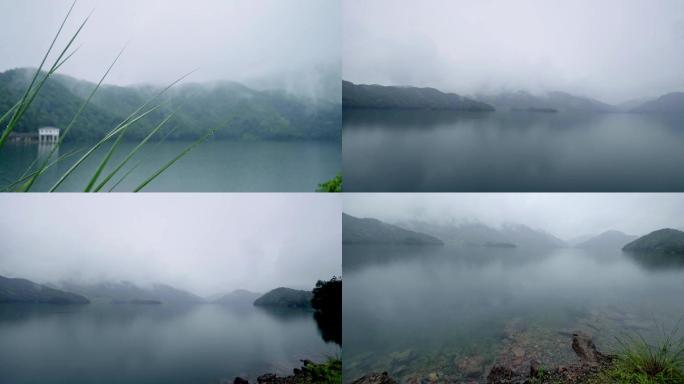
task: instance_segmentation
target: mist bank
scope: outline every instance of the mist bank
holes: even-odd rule
[[[574,95],[566,92],[556,91],[537,93],[520,90],[515,92],[481,93],[465,96],[432,88],[408,86],[392,86],[356,84],[343,80],[342,98],[343,108],[448,110],[463,111],[505,111],[543,113],[568,112],[572,113],[585,112],[599,113],[612,112],[645,113],[684,113],[684,92],[671,92],[656,98],[644,98],[614,105],[590,97]]]
[[[321,98],[310,98],[296,95],[285,90],[257,90],[236,82],[218,81],[210,83],[183,83],[172,88],[159,98],[162,105],[134,124],[126,133],[125,139],[138,140],[144,137],[165,118],[174,113],[156,138],[165,137],[172,140],[194,140],[213,128],[217,130],[214,137],[218,139],[245,140],[339,140],[341,133],[341,115],[339,103]],[[93,140],[101,138],[134,111],[161,91],[165,86],[150,85],[128,86],[102,85],[64,140]],[[53,75],[46,83],[37,97],[14,129],[15,133],[35,133],[39,127],[52,126],[64,129],[95,87],[94,83],[63,75]],[[0,72],[0,112],[7,111],[21,98],[36,69],[22,68]]]

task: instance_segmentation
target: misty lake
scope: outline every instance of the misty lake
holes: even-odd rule
[[[434,191],[510,192],[525,191],[619,191],[684,191],[684,116],[669,116],[614,113],[590,114],[511,112],[494,112],[488,113],[436,111],[347,110],[343,118],[343,166],[345,191]]]
[[[387,372],[402,382],[427,378],[434,373],[443,381],[452,382],[475,380],[482,382],[494,362],[515,358],[536,359],[544,366],[578,361],[571,348],[571,331],[584,331],[592,334],[599,350],[610,352],[615,345],[615,338],[639,333],[649,340],[655,339],[659,325],[669,331],[684,314],[684,266],[656,256],[637,257],[617,251],[595,252],[570,248],[532,251],[528,250],[446,246],[442,247],[396,247],[345,245],[343,251],[343,270],[345,281],[343,296],[344,380],[348,382],[370,372]]]
[[[208,383],[231,382],[238,375],[254,381],[258,375],[265,373],[291,374],[293,368],[301,366],[299,359],[323,360],[326,356],[339,355],[340,351],[336,344],[323,342],[311,313],[299,311],[272,311],[250,306],[234,307],[208,304],[191,306],[110,304],[60,305],[0,304],[0,383]]]
[[[341,169],[340,143],[323,141],[217,141],[205,142],[179,160],[143,190],[152,192],[313,192],[319,184],[334,177]],[[142,159],[140,164],[114,191],[130,192],[163,165],[181,152],[190,142],[171,141],[160,143],[148,143],[107,186],[111,186]],[[26,168],[38,157],[45,156],[46,149],[36,144],[9,144],[0,149],[0,188],[5,186],[21,177]],[[106,148],[102,148],[83,164],[61,187],[59,191],[82,191],[106,152]],[[49,169],[41,178],[32,190],[43,191],[50,188],[58,179],[78,158],[81,154],[71,157]],[[138,142],[122,142],[109,165],[112,170]],[[68,154],[75,150],[87,148],[95,143],[67,142],[58,150],[60,155]]]

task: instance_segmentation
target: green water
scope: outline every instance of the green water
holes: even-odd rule
[[[341,151],[339,142],[313,141],[287,142],[211,141],[201,145],[182,158],[145,188],[149,192],[313,192],[318,184],[332,178],[341,168]],[[113,190],[126,192],[131,191],[163,165],[182,151],[190,142],[171,141],[160,144],[148,143],[104,189],[109,190],[126,172],[140,162],[139,166]],[[0,149],[0,186],[5,186],[21,177],[26,168],[37,158],[44,158],[47,149],[38,145],[10,144]],[[107,149],[103,148],[97,152],[66,180],[59,191],[83,191]],[[80,155],[69,158],[48,170],[35,185],[34,191],[44,191],[50,188]],[[127,142],[121,144],[111,162],[110,171],[135,146],[137,142]],[[93,143],[76,142],[63,144],[59,151],[60,156],[76,150],[89,148]]]

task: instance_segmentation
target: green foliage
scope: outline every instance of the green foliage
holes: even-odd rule
[[[342,174],[338,173],[334,178],[318,185],[317,192],[342,192]]]
[[[315,310],[314,317],[324,340],[330,342],[334,342],[341,346],[342,342],[342,279],[335,276],[328,281],[318,281],[312,293],[311,306]]]
[[[341,130],[341,112],[338,104],[301,98],[281,92],[258,91],[233,82],[221,82],[213,85],[187,84],[167,93],[162,100],[166,105],[138,122],[135,128],[126,133],[126,140],[140,140],[174,110],[172,105],[179,105],[175,118],[167,123],[170,129],[176,129],[170,139],[194,140],[208,130],[222,125],[228,116],[234,116],[233,121],[216,132],[216,138],[255,140],[269,139],[276,140],[310,139],[317,140],[339,139]],[[159,91],[159,87],[149,86],[126,87],[103,85],[82,113],[67,140],[97,140],[139,106]],[[46,81],[42,90],[15,128],[17,132],[35,132],[38,127],[47,126],[65,128],[95,85],[89,82],[62,75],[55,75]],[[0,72],[0,113],[9,110],[16,102],[36,71],[24,68]]]
[[[342,375],[342,363],[341,359],[334,357],[329,357],[326,362],[318,364],[313,363],[311,364],[307,364],[302,368],[302,372],[305,378],[306,376],[305,382],[327,384],[337,384],[341,383]]]
[[[684,338],[675,339],[679,328],[675,328],[671,333],[667,334],[663,332],[663,336],[659,342],[654,345],[649,343],[641,336],[628,338],[624,340],[618,340],[621,347],[613,367],[606,372],[604,376],[611,382],[622,384],[636,383],[641,384],[672,384],[684,382]]]

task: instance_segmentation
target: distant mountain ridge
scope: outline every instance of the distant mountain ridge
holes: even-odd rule
[[[16,278],[9,278],[0,276],[0,303],[32,303],[55,304],[86,304],[90,302],[86,297],[76,294],[48,287],[44,285],[38,284],[26,279]]]
[[[661,96],[655,99],[647,101],[640,105],[630,109],[631,112],[644,113],[680,113],[684,114],[684,92],[673,92]]]
[[[221,296],[212,301],[213,302],[218,304],[235,305],[252,305],[262,294],[242,289],[238,289],[226,294]]]
[[[163,303],[199,303],[204,301],[201,297],[185,291],[163,284],[154,284],[148,287],[142,287],[130,282],[121,281],[123,282],[105,282],[93,284],[83,284],[72,282],[62,282],[54,286],[84,296],[93,301],[103,301],[119,303],[122,302],[147,301],[157,301]]]
[[[491,105],[452,93],[445,93],[433,88],[406,87],[374,85],[359,85],[343,80],[342,93],[342,104],[344,108],[404,109],[449,110],[472,111],[493,111],[494,109]]]
[[[575,245],[576,248],[593,249],[608,249],[613,250],[622,249],[622,247],[638,238],[638,236],[630,235],[614,230],[610,230],[590,238]]]
[[[238,83],[225,81],[208,84],[188,83],[171,88],[160,100],[169,102],[138,122],[127,132],[126,137],[134,139],[143,137],[155,126],[173,111],[177,110],[176,114],[165,126],[165,133],[175,129],[169,139],[195,139],[210,129],[218,128],[215,138],[259,140],[338,140],[341,136],[341,113],[339,104],[330,101],[309,99],[289,94],[283,91],[261,91],[252,89]],[[87,139],[99,139],[116,125],[163,88],[154,86],[123,86],[103,85],[99,89],[70,132],[66,140]],[[55,75],[47,81],[31,106],[15,128],[15,132],[35,132],[40,126],[51,126],[65,128],[94,87],[93,83],[64,75]],[[35,69],[21,68],[0,72],[0,113],[5,112],[21,98]]]
[[[684,256],[684,232],[676,229],[666,228],[664,229],[656,230],[629,243],[622,248],[625,251],[639,253],[657,253]]]
[[[481,94],[473,97],[476,99],[492,105],[499,110],[514,110],[536,112],[550,112],[554,111],[571,112],[615,112],[619,109],[612,105],[587,97],[578,96],[563,92],[548,92],[543,94],[535,95],[525,91],[519,91],[517,92],[507,92],[489,95]]]
[[[568,246],[564,241],[548,233],[519,224],[506,224],[498,228],[475,222],[453,223],[430,223],[419,221],[412,221],[401,224],[406,228],[430,234],[451,243],[466,246],[492,247],[498,244],[500,248],[514,248],[518,247],[529,248],[552,248]]]
[[[343,238],[341,242],[351,244],[372,244],[405,245],[444,245],[443,241],[436,237],[427,234],[405,229],[394,225],[388,224],[376,219],[366,218],[356,218],[343,212]]]

